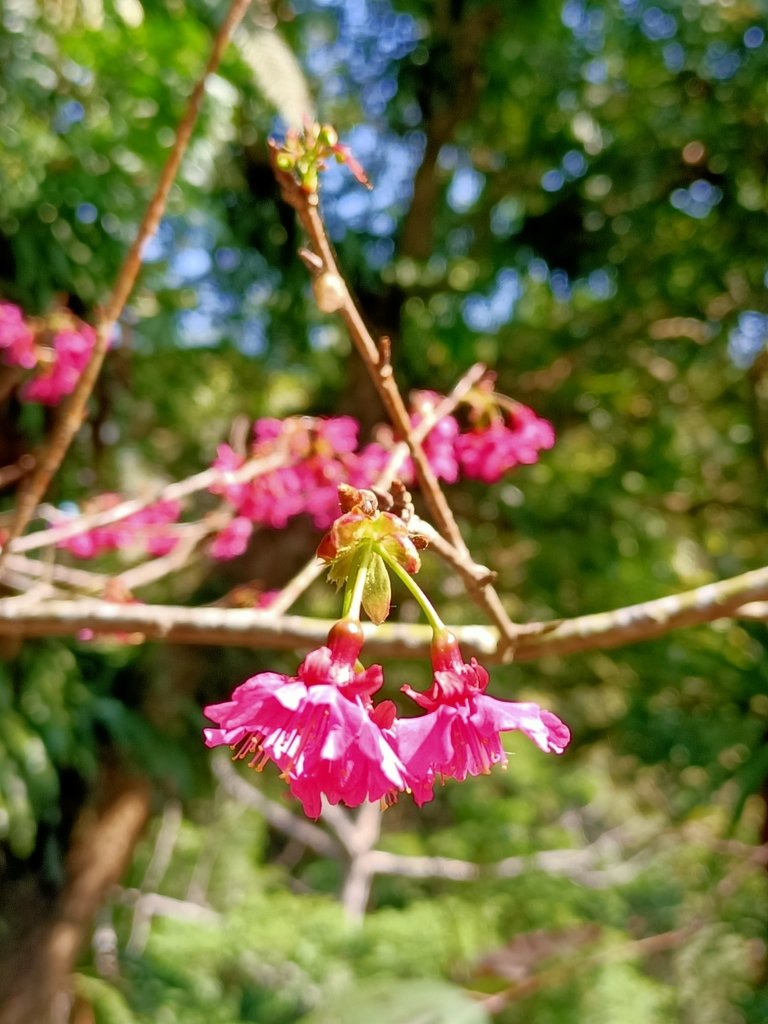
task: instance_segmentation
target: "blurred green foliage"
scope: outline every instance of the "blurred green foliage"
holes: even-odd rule
[[[446,388],[478,357],[494,366],[502,389],[554,421],[559,443],[544,459],[494,487],[454,487],[451,499],[477,559],[494,567],[511,614],[519,620],[575,615],[661,596],[759,566],[765,558],[768,443],[766,192],[768,54],[762,6],[747,0],[603,0],[550,3],[298,0],[278,7],[277,30],[298,54],[323,119],[335,122],[377,184],[370,197],[335,168],[321,195],[341,260],[376,328],[390,333],[403,386]],[[379,876],[363,928],[349,926],[335,900],[344,866],[301,850],[211,786],[198,709],[262,666],[292,672],[293,656],[30,640],[0,663],[0,859],[4,948],[24,914],[21,885],[61,886],[71,827],[109,756],[154,780],[158,806],[181,799],[184,819],[157,892],[216,912],[195,922],[155,915],[144,943],[134,936],[135,910],[116,897],[105,910],[117,940],[118,968],[106,969],[96,944],[84,951],[76,988],[101,1024],[292,1024],[355,1016],[393,1024],[424,998],[433,1022],[484,1019],[462,992],[510,995],[491,1005],[500,1024],[762,1023],[765,1019],[765,873],[747,854],[765,831],[768,713],[764,625],[724,621],[647,644],[493,670],[495,692],[542,700],[573,726],[574,748],[558,761],[512,740],[510,772],[443,789],[420,813],[403,801],[386,813],[382,848],[394,853],[467,859],[483,864],[549,849],[580,848],[619,826],[650,846],[629,876],[594,887],[532,868],[514,879],[462,883]],[[238,417],[349,410],[369,427],[377,415],[340,327],[313,307],[292,216],[279,204],[263,146],[275,123],[244,49],[234,45],[211,85],[193,143],[93,401],[94,428],[82,432],[49,497],[55,502],[187,475],[205,466]],[[105,299],[173,138],[173,129],[222,11],[218,5],[160,0],[31,4],[8,0],[0,18],[0,295],[37,314],[62,301],[87,318]],[[286,540],[262,536],[242,564],[199,569],[139,595],[184,602],[214,600],[249,576],[278,585],[318,540],[306,523]],[[555,938],[594,924],[596,934],[512,976],[482,966],[489,954],[535,934],[556,950]],[[39,410],[7,403],[0,433],[7,462],[40,440],[51,423]],[[450,573],[425,556],[424,584],[449,622],[477,618]],[[158,838],[159,815],[137,855],[125,892],[141,888]],[[424,665],[387,665],[389,687],[426,684]],[[318,586],[302,602],[303,611],[331,614],[333,596]],[[640,939],[681,931],[663,952],[645,952]],[[279,801],[281,784],[266,775],[252,780]],[[394,588],[398,614],[411,615],[410,600]]]

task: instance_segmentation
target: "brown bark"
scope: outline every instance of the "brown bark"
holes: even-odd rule
[[[0,966],[0,995],[0,1024],[59,1024],[68,1017],[70,977],[94,916],[111,886],[118,882],[130,861],[136,843],[148,818],[150,806],[150,787],[146,780],[128,774],[121,768],[112,764],[105,766],[95,797],[81,812],[74,831],[67,860],[65,882],[50,917],[34,927],[7,962]]]

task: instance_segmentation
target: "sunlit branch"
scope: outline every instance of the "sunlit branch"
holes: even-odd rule
[[[410,428],[410,435],[414,444],[421,445],[434,426],[452,413],[470,391],[482,378],[486,371],[484,364],[477,363],[470,367],[453,388],[434,408],[428,411],[418,425]],[[388,490],[401,467],[410,450],[408,442],[400,441],[394,450],[388,464],[374,485],[375,490]]]
[[[214,514],[197,523],[181,524],[186,528],[181,535],[178,543],[174,549],[166,555],[148,560],[123,571],[114,578],[125,589],[132,592],[159,581],[188,567],[200,552],[200,545],[207,537],[223,528],[232,516],[223,511],[221,514]]]
[[[113,330],[133,289],[141,264],[141,254],[145,243],[156,231],[164,212],[169,194],[192,135],[203,101],[207,79],[217,69],[232,34],[250,5],[251,0],[233,0],[214,40],[204,71],[194,86],[177,129],[175,141],[132,244],[119,271],[111,294],[102,311],[96,326],[96,340],[90,360],[71,395],[63,403],[49,442],[38,455],[34,473],[19,498],[8,539],[12,540],[20,536],[62,462],[86,415],[88,400],[93,390],[107,351]],[[8,549],[0,553],[0,567]]]
[[[25,591],[28,586],[42,581],[56,585],[60,589],[74,590],[84,594],[99,595],[111,584],[117,583],[125,591],[133,591],[152,584],[189,566],[198,553],[202,541],[225,526],[231,517],[230,511],[222,510],[197,522],[177,524],[168,529],[179,539],[176,545],[169,554],[152,558],[112,575],[27,557],[23,555],[9,554],[1,578],[10,588]]]
[[[412,532],[424,538],[429,542],[430,549],[434,552],[453,568],[457,569],[462,561],[461,557],[454,547],[428,523],[419,517],[414,516],[409,522],[409,526]],[[497,574],[487,567],[478,563],[473,563],[472,570],[478,584],[493,583]]]
[[[86,628],[98,634],[141,632],[148,638],[167,642],[275,649],[309,649],[323,644],[333,621],[297,616],[272,616],[269,611],[214,607],[192,608],[163,605],[123,605],[95,599],[52,600],[31,604],[22,596],[0,599],[0,634],[22,636],[71,636]],[[544,656],[560,656],[581,651],[610,648],[655,638],[677,629],[707,623],[726,617],[739,618],[743,607],[747,606],[746,618],[753,618],[750,606],[756,601],[768,601],[768,566],[689,591],[609,611],[550,622],[537,622],[515,626],[516,659],[525,661]],[[425,625],[386,622],[378,627],[366,624],[366,653],[371,657],[423,658],[429,655],[432,633]],[[491,663],[502,660],[497,630],[484,624],[452,627],[465,652]]]
[[[22,555],[8,555],[2,577],[3,582],[7,581],[11,586],[11,571],[30,582],[55,584],[57,587],[95,595],[101,594],[111,577],[106,574],[27,557]],[[22,590],[27,585],[22,584]]]
[[[515,878],[527,872],[539,870],[547,874],[564,876],[591,888],[603,888],[631,880],[647,865],[648,855],[604,866],[606,845],[599,839],[583,849],[554,849],[506,858],[500,861],[484,864],[452,858],[404,855],[374,849],[365,857],[365,865],[372,874],[387,874],[420,879],[441,878],[454,881],[473,881],[483,878]]]
[[[269,614],[278,617],[284,614],[312,584],[322,573],[327,567],[326,563],[313,556],[288,582],[279,592],[275,599],[270,604],[268,610]]]

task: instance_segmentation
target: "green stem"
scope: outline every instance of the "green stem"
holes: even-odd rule
[[[410,574],[392,557],[381,547],[377,545],[376,550],[388,567],[402,582],[420,606],[434,632],[443,632],[446,628],[438,613],[428,598]]]
[[[361,544],[350,579],[353,580],[352,586],[346,585],[342,610],[342,617],[359,620],[363,594],[368,570],[372,554],[372,547],[371,542]]]

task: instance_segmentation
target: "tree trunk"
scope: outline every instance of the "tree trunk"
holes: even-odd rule
[[[0,1024],[59,1024],[69,1018],[70,996],[70,977],[95,915],[110,887],[119,881],[130,861],[135,846],[148,819],[150,806],[150,787],[146,780],[129,774],[114,764],[105,765],[94,797],[81,812],[75,828],[67,859],[65,882],[49,918],[33,928],[8,962],[0,967],[0,999]]]

